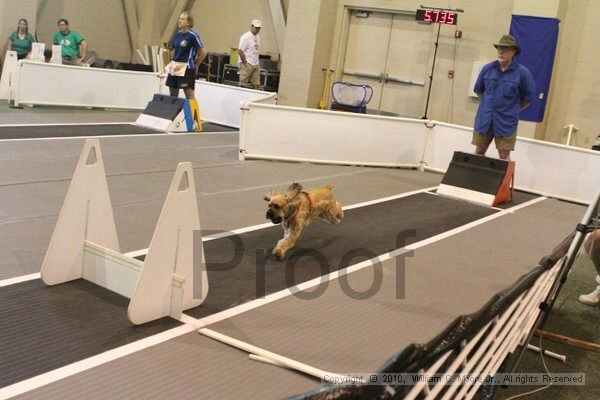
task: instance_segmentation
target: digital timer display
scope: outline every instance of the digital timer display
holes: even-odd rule
[[[418,9],[416,12],[416,20],[431,23],[436,23],[452,25],[457,25],[457,13],[442,10],[430,9]]]

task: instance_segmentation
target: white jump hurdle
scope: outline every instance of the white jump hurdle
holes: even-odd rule
[[[87,139],[70,185],[41,269],[41,278],[48,286],[82,278],[131,299],[128,309],[129,320],[137,325],[167,316],[179,319],[183,311],[201,305],[208,292],[208,282],[203,249],[192,165],[188,162],[179,163],[151,241],[145,261],[129,257],[120,252],[116,228],[101,151],[98,139]],[[197,286],[194,294],[194,282]]]

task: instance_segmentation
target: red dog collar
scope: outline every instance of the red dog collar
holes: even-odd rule
[[[297,215],[302,205],[301,200],[300,194],[298,194],[298,199],[300,202],[293,215],[286,221],[288,226],[293,221]],[[312,210],[313,206],[313,202],[308,192],[304,191],[300,193],[303,194],[305,194],[309,202],[309,212]]]

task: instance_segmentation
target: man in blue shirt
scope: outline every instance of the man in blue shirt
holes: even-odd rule
[[[521,50],[512,36],[508,35],[503,35],[499,42],[494,45],[498,52],[498,59],[484,66],[480,72],[474,87],[474,92],[481,98],[475,121],[472,143],[476,146],[476,154],[484,155],[493,139],[501,159],[510,160],[510,152],[514,150],[520,111],[530,105],[534,98],[535,92],[535,83],[529,70],[524,66],[519,64],[514,58]]]

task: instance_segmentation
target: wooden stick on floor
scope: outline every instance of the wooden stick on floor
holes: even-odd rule
[[[600,344],[594,343],[572,338],[551,332],[536,330],[535,335],[556,342],[562,343],[576,347],[584,349],[589,350],[600,352]]]

